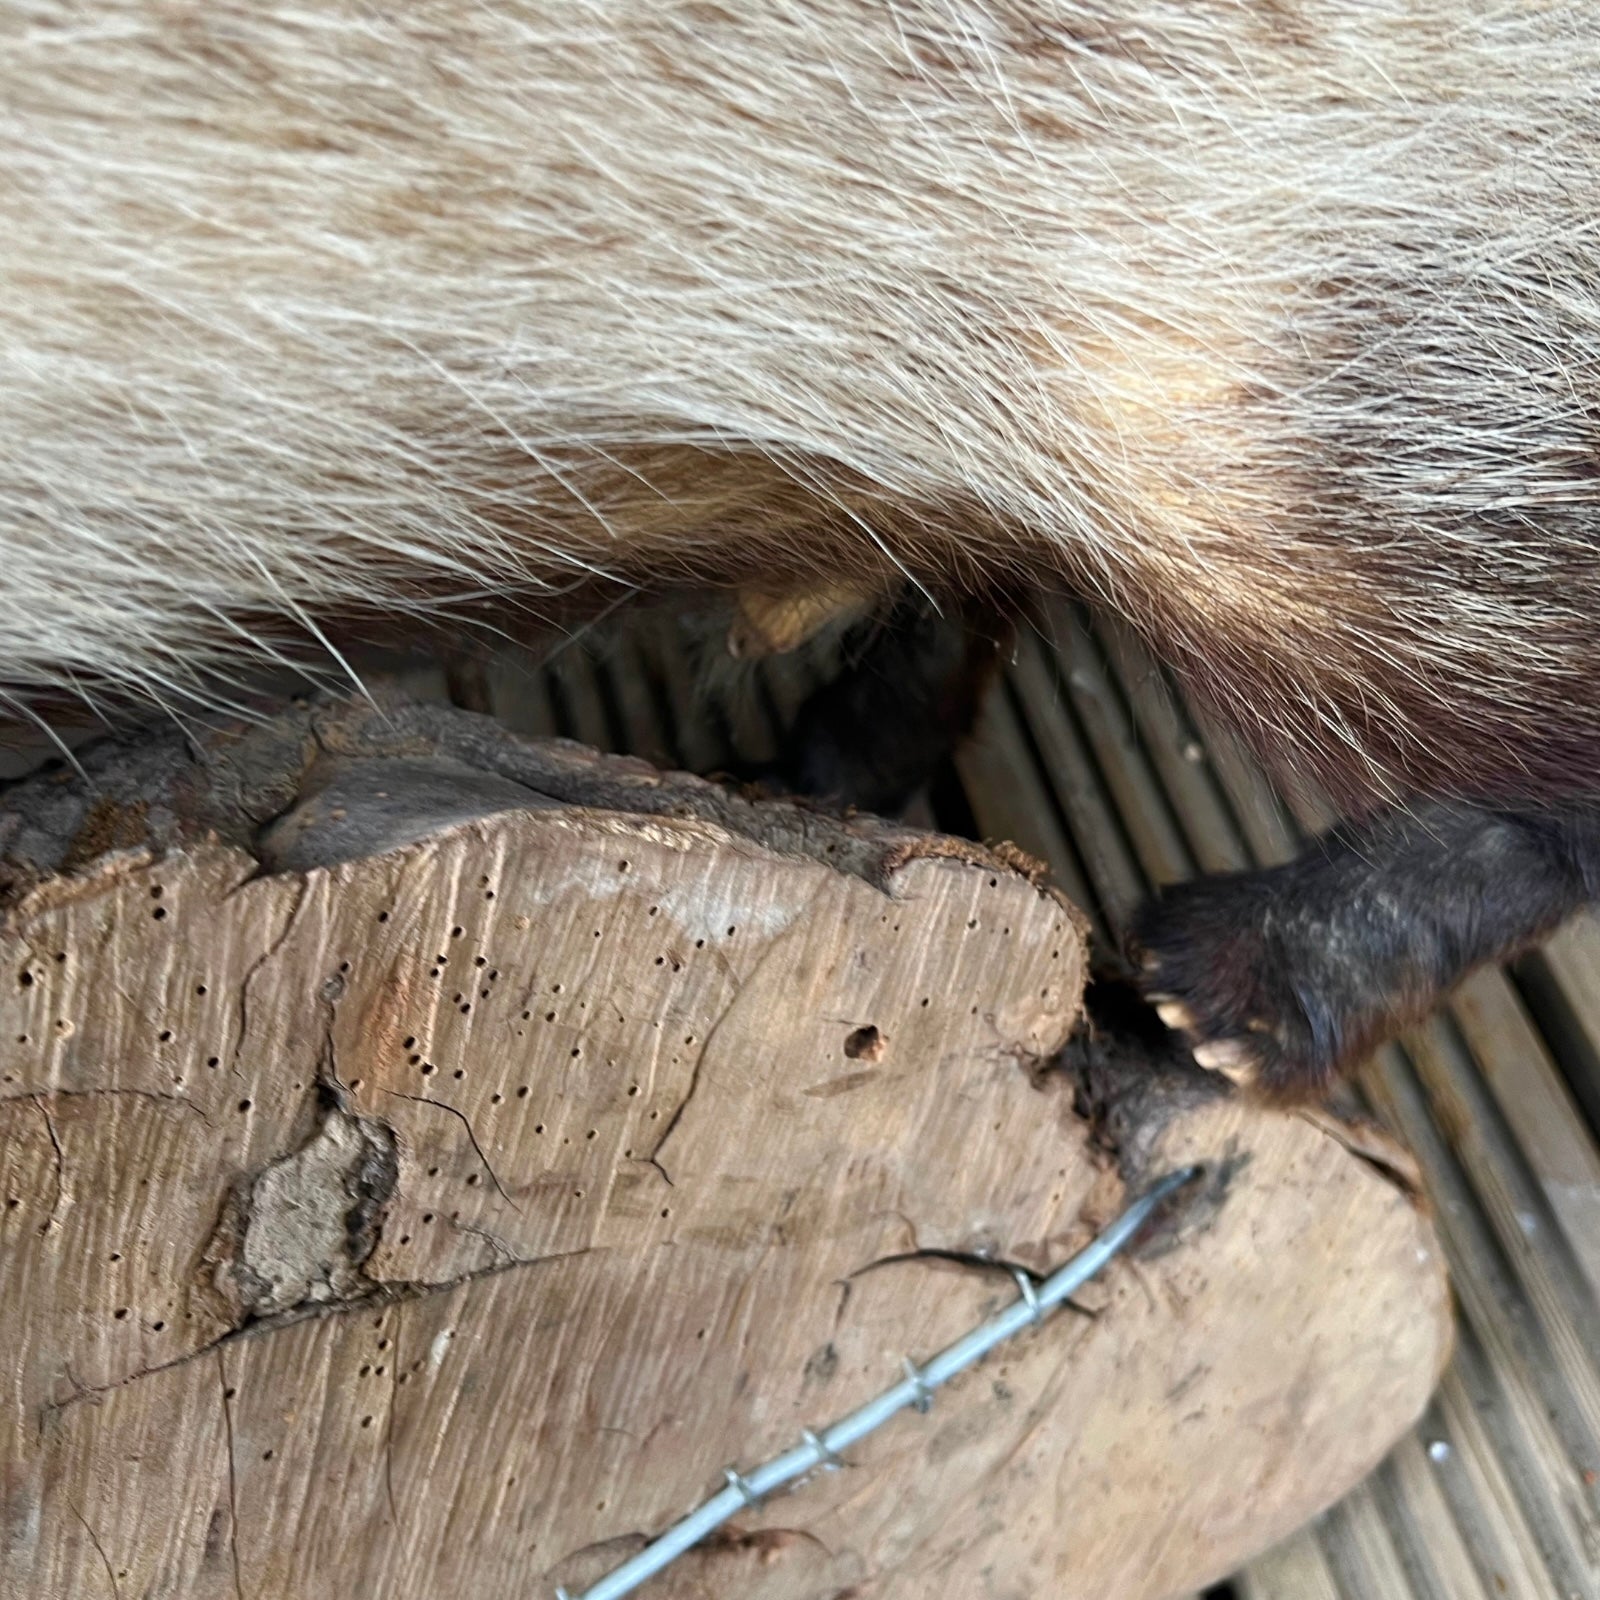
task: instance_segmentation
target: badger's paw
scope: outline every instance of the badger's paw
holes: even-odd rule
[[[1289,1103],[1318,1098],[1373,1038],[1374,1015],[1369,1005],[1351,1006],[1345,998],[1352,992],[1348,949],[1342,962],[1329,947],[1326,928],[1282,899],[1284,885],[1270,872],[1199,879],[1167,890],[1137,918],[1130,942],[1141,988],[1163,1022],[1186,1040],[1196,1063],[1268,1098]]]

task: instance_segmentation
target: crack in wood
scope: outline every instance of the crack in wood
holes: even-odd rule
[[[686,1090],[658,1139],[644,1159],[657,1168],[670,1187],[674,1184],[659,1156],[677,1129],[687,1108],[699,1089],[703,1065],[714,1041],[729,1019],[740,1012],[742,1001],[760,974],[776,959],[786,955],[791,938],[806,926],[818,902],[826,892],[827,884],[820,883],[781,935],[770,942],[749,972],[734,980],[737,986],[731,1000],[710,1028],[697,1053]]]
[[[417,1301],[511,1271],[558,1263],[603,1250],[604,1246],[585,1246],[578,1249],[532,1257],[512,1257],[441,1280],[398,1280],[375,1284],[370,1294],[339,1301],[305,1304],[265,1317],[252,1317],[197,1348],[103,1384],[78,1386],[64,1399],[42,1402],[38,1415],[38,1436],[42,1442],[52,1421],[84,1401],[96,1399],[153,1376],[166,1373],[223,1350],[236,1341],[261,1337],[305,1321],[332,1315],[358,1314]]]
[[[396,1305],[393,1344],[393,1357],[390,1363],[390,1395],[384,1433],[384,1474],[386,1499],[392,1525],[398,1530],[399,1524],[393,1484],[394,1429],[396,1413],[399,1405],[402,1364],[403,1305]]]
[[[489,1230],[461,1222],[458,1218],[444,1218],[445,1224],[458,1233],[467,1235],[480,1239],[487,1244],[496,1256],[508,1262],[514,1262],[517,1258],[511,1247],[501,1238]]]
[[[230,1547],[236,1600],[243,1600],[241,1569],[238,1547],[238,1521],[235,1446],[231,1409],[230,1391],[227,1384],[223,1353],[219,1346],[213,1346],[215,1351],[227,1449],[228,1485],[230,1512]]]
[[[523,1214],[522,1210],[505,1190],[482,1148],[469,1119],[458,1108],[440,1100],[386,1088],[384,1092],[399,1098],[446,1111],[460,1120],[479,1160],[500,1196],[519,1215]]]
[[[848,1278],[857,1279],[881,1268],[909,1262],[940,1261],[968,1269],[999,1274],[1014,1282],[1019,1272],[1035,1284],[1042,1280],[1033,1270],[1004,1257],[937,1247],[920,1247],[875,1259],[852,1271]]]
[[[47,1234],[56,1226],[65,1198],[64,1155],[56,1127],[48,1109],[43,1094],[36,1092],[24,1097],[31,1100],[38,1110],[44,1122],[54,1154],[54,1171],[55,1191],[50,1214],[38,1231],[41,1236]]]
[[[240,1062],[249,1026],[249,994],[252,983],[266,963],[279,952],[293,931],[309,896],[309,880],[302,876],[297,883],[295,900],[281,928],[266,948],[246,970],[238,985],[237,1013],[238,1031],[231,1055],[233,1068],[236,1073],[240,1070]]]
[[[816,1534],[805,1528],[789,1527],[745,1529],[729,1525],[715,1530],[689,1549],[680,1560],[690,1557],[701,1559],[751,1553],[763,1567],[776,1560],[788,1545],[800,1543],[814,1547],[830,1563],[837,1554]],[[546,1584],[554,1584],[563,1570],[588,1557],[602,1554],[617,1565],[649,1546],[657,1536],[638,1531],[632,1531],[587,1544],[563,1556],[543,1573]]]
[[[120,1591],[115,1572],[99,1537],[74,1500],[69,1496],[67,1502],[69,1508],[84,1530],[100,1559],[104,1569],[114,1600],[120,1600]]]
[[[0,1097],[0,1106],[19,1102],[64,1099],[87,1099],[124,1096],[180,1105],[210,1123],[204,1109],[187,1096],[157,1091],[132,1088],[95,1087],[78,1089],[56,1087]]]

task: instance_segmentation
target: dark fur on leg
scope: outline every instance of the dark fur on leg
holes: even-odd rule
[[[1516,954],[1600,893],[1600,809],[1520,814],[1438,802],[1390,814],[1359,828],[1337,831],[1280,868],[1199,879],[1168,890],[1147,908],[1133,931],[1133,954],[1146,992],[1165,1020],[1189,1038],[1197,1061],[1279,1100],[1315,1097],[1341,1072],[1407,1024],[1428,1013],[1473,967]]]
[[[847,643],[847,663],[839,675],[807,698],[787,735],[777,774],[779,787],[823,801],[888,814],[899,811],[969,734],[1012,632],[998,609],[976,604],[939,614],[919,596],[899,600],[887,616],[864,624]]]

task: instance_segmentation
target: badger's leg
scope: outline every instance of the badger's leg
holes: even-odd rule
[[[1204,878],[1170,889],[1148,907],[1134,930],[1134,951],[1147,992],[1168,1024],[1188,1037],[1198,1062],[1280,1099],[1311,1097],[1378,1043],[1426,1013],[1474,966],[1515,954],[1600,893],[1600,812],[1592,808],[1533,814],[1437,803],[1388,814],[1371,823],[1331,834],[1286,866]]]
[[[786,736],[775,777],[780,787],[821,800],[889,814],[899,811],[971,732],[983,697],[1012,635],[1000,609],[976,602],[954,603],[937,612],[924,597],[907,595],[886,614],[859,625],[847,639],[844,669],[805,700]]]

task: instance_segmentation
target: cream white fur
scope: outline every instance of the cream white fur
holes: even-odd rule
[[[495,0],[373,8],[339,0],[62,5],[16,0],[0,27],[0,678],[15,701],[112,684],[169,702],[350,611],[449,612],[488,594],[542,598],[598,582],[602,598],[678,570],[735,576],[763,557],[822,572],[847,559],[931,582],[968,559],[1052,570],[1127,614],[1259,736],[1340,749],[1385,785],[1460,719],[1521,762],[1551,704],[1571,703],[1572,740],[1591,726],[1600,590],[1595,550],[1600,399],[1600,6],[1575,0]],[[700,498],[687,460],[749,462],[752,489]],[[786,486],[783,517],[758,514],[772,483]]]

